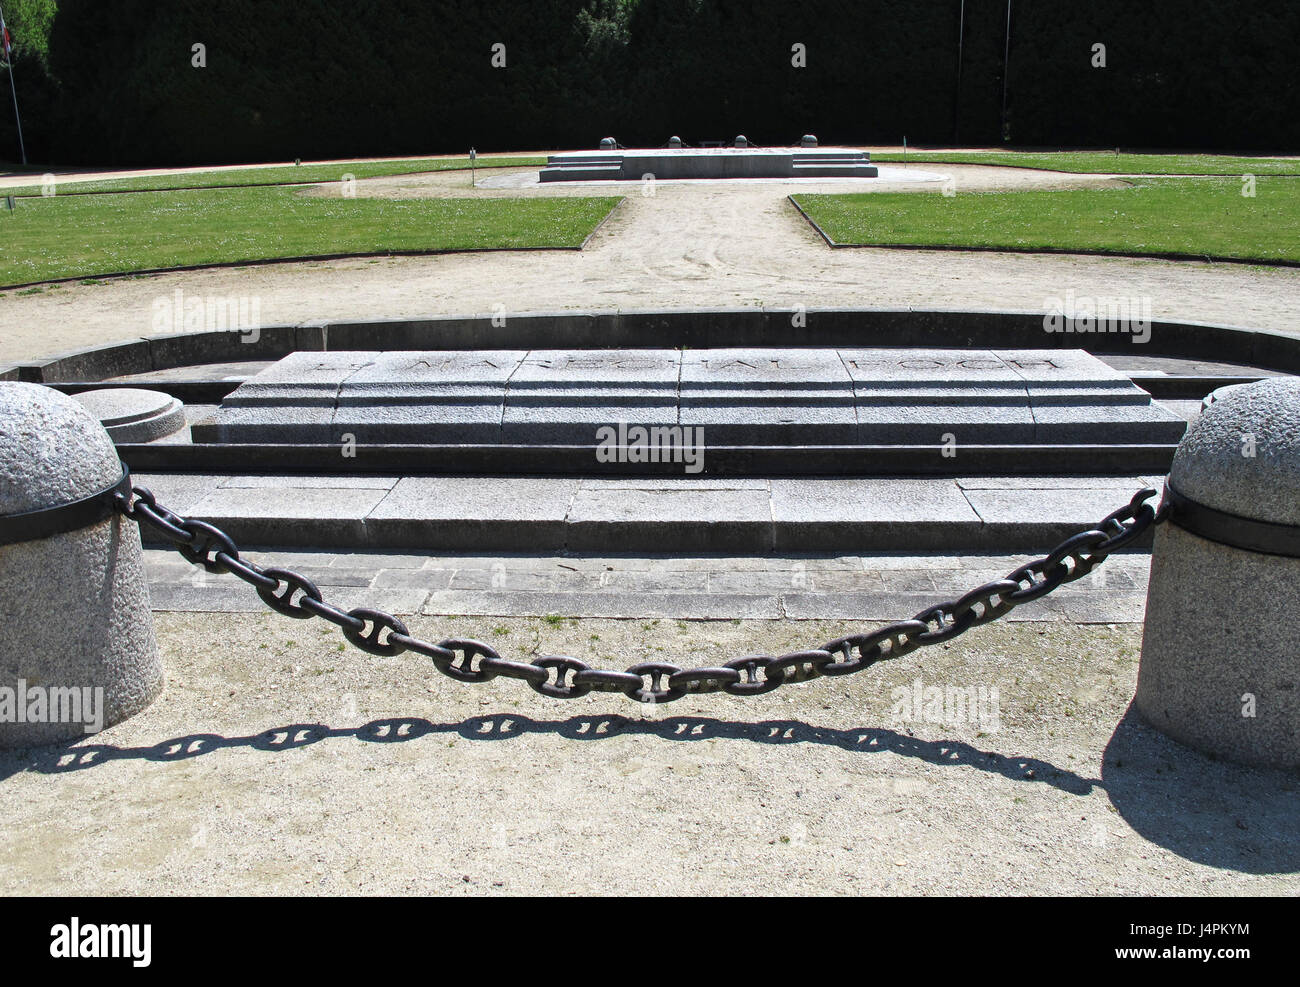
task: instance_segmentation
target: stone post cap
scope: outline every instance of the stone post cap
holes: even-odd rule
[[[1277,524],[1300,525],[1300,379],[1278,377],[1217,393],[1217,399],[1190,425],[1175,454],[1169,478],[1174,488],[1192,501],[1226,513]]]
[[[121,477],[120,461],[113,444],[100,422],[77,401],[51,388],[24,382],[0,382],[0,514],[15,514],[40,510],[79,500],[101,492]]]

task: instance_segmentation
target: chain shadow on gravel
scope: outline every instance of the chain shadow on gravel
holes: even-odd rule
[[[1102,778],[1089,778],[1039,758],[999,753],[954,740],[928,740],[883,727],[836,729],[786,719],[749,722],[694,716],[637,719],[616,715],[580,715],[561,720],[539,720],[516,714],[484,714],[453,723],[438,723],[419,717],[379,718],[358,727],[331,727],[318,723],[289,724],[250,735],[189,734],[142,748],[76,741],[22,751],[0,752],[0,782],[23,770],[55,775],[87,770],[113,761],[140,760],[163,763],[190,760],[223,750],[247,748],[272,753],[299,750],[327,740],[353,740],[366,743],[399,744],[438,734],[485,742],[507,741],[532,734],[559,736],[572,741],[597,741],[618,736],[646,736],[681,742],[728,739],[771,745],[818,744],[858,754],[889,753],[935,765],[971,768],[1027,784],[1044,784],[1071,795],[1084,796],[1099,788],[1106,792],[1117,812],[1145,839],[1187,859],[1210,866],[1250,873],[1289,873],[1300,869],[1300,818],[1296,775],[1213,761],[1170,740],[1142,722],[1131,708],[1120,722],[1103,755]]]
[[[249,748],[273,753],[301,749],[326,740],[349,739],[370,743],[404,743],[434,734],[454,735],[471,741],[505,741],[531,734],[556,735],[575,741],[598,741],[616,736],[643,735],[681,742],[728,739],[773,745],[813,743],[857,753],[891,753],[937,765],[971,767],[1014,780],[1043,783],[1075,795],[1087,795],[1100,780],[1086,778],[1044,760],[983,750],[962,741],[922,739],[884,727],[841,729],[813,726],[797,720],[732,721],[690,715],[639,720],[614,714],[574,716],[563,720],[539,720],[514,713],[473,716],[457,723],[438,723],[419,717],[380,718],[358,727],[331,727],[318,723],[289,724],[252,735],[227,737],[216,734],[193,734],[169,739],[145,748],[73,741],[22,751],[0,752],[0,782],[23,770],[55,775],[81,771],[123,759],[162,762],[184,761],[227,749]]]

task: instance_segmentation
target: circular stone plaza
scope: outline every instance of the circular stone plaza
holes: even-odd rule
[[[8,264],[0,294],[0,463],[7,460],[0,548],[0,686],[60,684],[46,635],[67,655],[102,648],[76,675],[120,665],[94,727],[0,723],[0,892],[8,894],[625,894],[1294,895],[1300,886],[1297,669],[1294,435],[1267,423],[1296,420],[1300,284],[1288,177],[1260,178],[1248,198],[1240,169],[1155,178],[1141,170],[1026,167],[975,148],[821,147],[812,134],[787,146],[622,148],[433,159],[276,163],[251,193],[215,169],[70,172],[0,176],[1,223],[23,223],[32,257]],[[1277,257],[1226,242],[1234,212],[1275,201],[1292,241]],[[143,552],[111,594],[83,590],[106,571],[95,524]],[[113,487],[119,457],[136,489],[108,513],[69,520],[63,504]],[[1185,199],[1214,183],[1219,220],[1175,243]],[[1206,449],[1241,442],[1246,473]],[[1154,198],[1150,236],[1140,215],[1107,218]],[[58,207],[83,210],[48,243]],[[167,225],[199,202],[207,225]],[[1171,469],[1191,506],[1169,505]],[[98,455],[97,473],[68,465]]]

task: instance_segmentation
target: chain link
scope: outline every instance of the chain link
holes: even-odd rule
[[[181,517],[158,503],[148,488],[132,487],[134,498],[118,497],[117,509],[125,516],[157,532],[191,562],[213,572],[232,574],[253,586],[262,600],[274,611],[300,620],[318,616],[339,626],[348,641],[366,653],[390,657],[409,651],[429,657],[439,672],[461,682],[482,683],[499,676],[521,680],[544,696],[566,700],[597,692],[620,693],[646,705],[668,703],[689,695],[724,692],[734,695],[761,695],[786,684],[857,673],[881,661],[897,659],[922,647],[952,640],[972,628],[999,619],[1018,605],[1041,598],[1062,585],[1085,576],[1111,554],[1131,543],[1166,516],[1148,503],[1158,491],[1146,487],[1095,526],[1068,538],[1044,557],[1019,566],[1004,578],[981,585],[954,601],[934,604],[912,617],[866,633],[838,638],[818,648],[778,656],[754,655],[733,659],[722,666],[684,669],[664,662],[642,662],[621,671],[595,669],[571,656],[542,656],[527,662],[505,659],[484,642],[451,638],[435,644],[411,636],[404,622],[385,612],[363,607],[345,611],[328,604],[314,582],[288,568],[261,567],[241,558],[232,538],[213,525]]]

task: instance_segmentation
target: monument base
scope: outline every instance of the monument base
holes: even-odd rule
[[[544,469],[550,455],[579,470],[636,472],[650,461],[623,453],[600,457],[636,441],[725,449],[728,463],[792,474],[839,472],[827,464],[856,450],[899,451],[914,461],[916,472],[959,474],[976,468],[969,450],[1001,451],[1002,460],[1046,455],[1058,471],[1072,449],[1115,448],[1150,453],[1178,442],[1186,423],[1122,375],[1083,351],[878,349],[719,349],[685,350],[338,352],[292,354],[239,386],[212,417],[191,427],[195,444],[342,446],[352,449],[457,447],[457,460],[486,464],[504,448]],[[1084,471],[1102,467],[1091,450],[1078,465]],[[1152,468],[1116,461],[1112,468]]]
[[[656,180],[766,178],[875,178],[879,173],[866,152],[847,148],[739,148],[634,149],[587,152],[568,152],[551,155],[539,174],[540,181],[640,181],[649,176]]]

